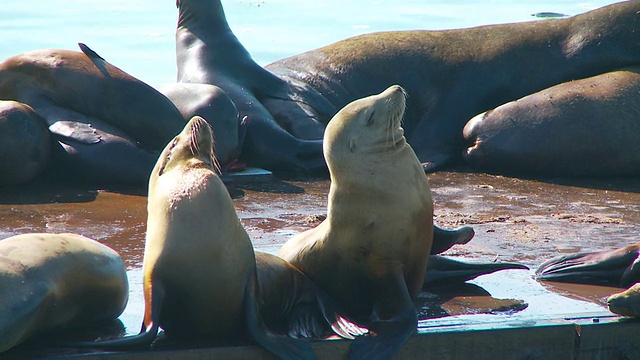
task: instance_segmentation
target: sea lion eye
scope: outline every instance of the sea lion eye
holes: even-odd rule
[[[372,111],[370,115],[365,124],[367,126],[372,125],[374,122],[374,117],[375,111]]]

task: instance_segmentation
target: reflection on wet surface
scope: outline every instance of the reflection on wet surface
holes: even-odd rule
[[[421,312],[420,330],[433,331],[443,326],[464,327],[509,322],[525,324],[544,319],[611,316],[603,299],[617,289],[597,286],[539,283],[532,278],[535,268],[543,262],[562,253],[618,248],[638,241],[637,235],[640,222],[640,180],[626,179],[585,182],[579,186],[472,173],[441,172],[429,175],[435,204],[435,223],[447,229],[469,224],[476,229],[476,238],[466,245],[457,245],[444,254],[467,261],[489,262],[494,260],[524,263],[533,270],[508,270],[480,277],[459,289],[437,289],[422,293],[416,305]],[[93,238],[117,250],[124,259],[129,271],[131,290],[130,302],[121,319],[128,334],[138,333],[143,311],[141,274],[146,216],[146,197],[142,189],[124,193],[81,189],[25,189],[16,188],[0,193],[0,238],[28,232],[73,232]],[[237,211],[258,250],[275,253],[290,236],[315,226],[324,218],[329,184],[327,180],[299,182],[278,180],[263,177],[256,180],[235,180],[233,185],[245,195],[234,200]]]

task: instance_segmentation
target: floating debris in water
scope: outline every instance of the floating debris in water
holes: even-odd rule
[[[568,15],[560,13],[552,12],[538,12],[540,13],[535,13],[530,16],[532,16],[540,18],[555,18],[568,17]]]

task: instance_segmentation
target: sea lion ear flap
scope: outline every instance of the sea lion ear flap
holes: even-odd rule
[[[351,138],[349,141],[349,148],[352,153],[355,152],[355,151],[357,147],[357,142],[355,138]]]

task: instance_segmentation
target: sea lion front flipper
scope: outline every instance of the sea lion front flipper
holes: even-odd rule
[[[489,274],[497,271],[511,269],[518,269],[529,270],[527,266],[515,263],[469,263],[437,255],[431,255],[427,264],[427,269],[425,277],[423,281],[423,288],[430,287],[436,285],[441,285],[454,283],[459,284],[475,278],[481,275]]]
[[[55,122],[49,126],[50,132],[64,138],[86,144],[94,144],[100,142],[101,138],[94,127],[90,124],[74,121],[67,121],[61,120]]]
[[[65,139],[71,140],[85,144],[95,144],[100,142],[101,138],[92,125],[90,125],[91,119],[84,115],[59,105],[46,96],[36,95],[28,97],[28,102],[40,117],[44,119],[48,126],[51,133]]]
[[[416,330],[418,320],[417,313],[406,286],[403,275],[399,270],[386,275],[375,282],[377,293],[377,299],[373,306],[373,310],[370,321],[367,325],[371,333],[354,340],[350,348],[349,359],[389,359],[395,354]]]
[[[266,326],[261,315],[259,302],[257,296],[259,292],[259,287],[256,280],[257,274],[249,277],[246,287],[244,301],[245,317],[244,321],[251,338],[263,347],[280,358],[285,359],[317,359],[309,343],[286,336],[280,336],[270,331]]]
[[[432,245],[430,254],[433,255],[439,254],[446,251],[456,244],[466,244],[474,237],[475,233],[472,227],[467,226],[452,230],[447,230],[434,225],[434,232]]]

